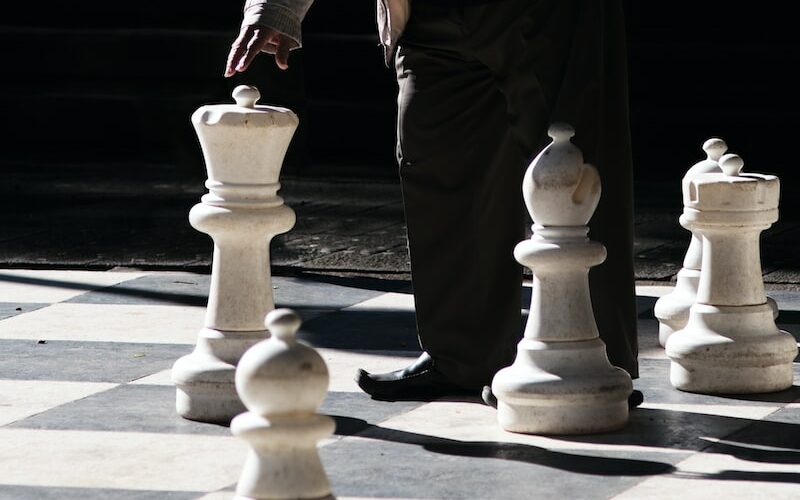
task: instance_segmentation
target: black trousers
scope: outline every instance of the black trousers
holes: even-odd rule
[[[399,46],[395,61],[398,83],[398,156],[406,215],[419,337],[422,348],[432,355],[439,369],[454,382],[474,388],[490,383],[495,372],[512,362],[521,333],[520,298],[522,267],[513,259],[513,247],[524,238],[525,216],[521,191],[522,176],[531,159],[549,142],[546,131],[551,122],[564,121],[576,127],[575,143],[583,150],[586,161],[599,168],[604,192],[590,226],[590,237],[605,244],[609,253],[606,262],[589,272],[594,314],[611,362],[638,377],[635,297],[632,250],[632,177],[627,100],[626,48],[622,13],[618,1],[584,0],[414,1],[411,16]]]

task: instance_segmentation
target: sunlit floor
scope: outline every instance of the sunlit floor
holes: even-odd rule
[[[669,363],[657,342],[657,324],[652,313],[656,298],[670,290],[666,287],[638,287],[641,378],[634,383],[646,399],[623,431],[583,437],[542,437],[503,433],[496,424],[495,410],[480,403],[478,398],[427,403],[372,401],[352,381],[356,368],[391,371],[418,355],[412,301],[407,285],[377,286],[375,281],[342,278],[320,281],[276,277],[273,284],[277,305],[296,309],[305,320],[300,336],[317,347],[331,370],[330,394],[319,412],[336,417],[337,432],[319,449],[335,495],[340,498],[498,499],[565,498],[799,498],[800,486],[800,364],[795,363],[795,385],[787,391],[760,396],[716,397],[678,392],[668,384]],[[202,324],[209,276],[185,273],[0,270],[0,499],[231,499],[248,447],[222,426],[185,421],[176,415],[169,371],[175,359],[191,351]],[[778,323],[796,336],[800,333],[800,292],[774,292],[781,309]]]

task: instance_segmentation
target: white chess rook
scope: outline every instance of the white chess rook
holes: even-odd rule
[[[234,418],[231,424],[232,433],[248,442],[251,448],[236,490],[238,500],[330,498],[330,486],[317,450],[318,441],[331,435],[335,427],[333,418],[315,413],[325,398],[329,383],[329,375],[325,362],[314,349],[296,339],[296,332],[300,325],[300,318],[290,309],[277,309],[267,315],[266,324],[273,336],[249,349],[242,358],[236,371],[236,387],[242,400],[249,411]]]
[[[254,87],[238,86],[233,93],[236,104],[202,106],[193,114],[192,121],[200,141],[208,174],[206,185],[210,192],[190,211],[189,218],[194,228],[211,236],[214,242],[211,283],[204,328],[199,332],[196,350],[176,361],[171,375],[177,389],[176,408],[184,418],[207,422],[228,423],[236,415],[245,410],[236,393],[234,379],[235,366],[247,349],[268,336],[263,324],[263,317],[274,308],[270,268],[269,243],[273,237],[292,228],[295,222],[295,214],[277,194],[282,162],[298,122],[296,115],[287,109],[256,105],[260,93]]]
[[[678,272],[675,289],[671,293],[660,298],[655,304],[654,313],[659,322],[659,344],[664,347],[668,338],[674,332],[684,328],[688,322],[690,309],[696,299],[702,263],[702,238],[688,227],[684,215],[679,220],[681,225],[691,231],[691,240],[683,261],[682,269]],[[702,146],[708,158],[697,163],[690,168],[682,179],[682,187],[683,199],[689,199],[687,192],[690,188],[691,180],[698,175],[721,172],[718,161],[727,150],[727,144],[720,138],[709,138]],[[772,298],[767,297],[776,319],[778,315],[778,305]]]
[[[796,342],[792,336],[776,327],[772,308],[765,295],[761,269],[759,245],[760,233],[778,220],[779,179],[773,175],[741,174],[743,162],[737,155],[726,154],[719,161],[722,172],[697,175],[691,180],[685,193],[683,218],[687,227],[702,238],[702,264],[696,300],[692,305],[687,326],[668,337],[665,354],[671,359],[670,378],[672,385],[681,390],[704,393],[756,393],[778,391],[791,387],[793,379],[792,362],[798,352]]]
[[[627,397],[632,393],[632,381],[625,371],[610,364],[593,315],[588,283],[589,268],[605,261],[606,251],[603,245],[588,239],[588,223],[600,198],[601,185],[597,169],[583,162],[582,152],[569,141],[575,133],[570,125],[559,124],[551,126],[548,132],[553,142],[536,157],[526,172],[523,183],[523,195],[534,222],[532,238],[518,244],[514,253],[517,261],[533,270],[533,290],[529,316],[523,340],[519,344],[515,363],[497,373],[491,386],[498,401],[498,421],[503,429],[515,432],[545,434],[578,434],[608,431],[623,427],[628,419]]]

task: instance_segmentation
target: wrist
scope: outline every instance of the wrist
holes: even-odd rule
[[[292,10],[280,5],[271,4],[261,0],[251,0],[246,3],[245,8],[242,26],[260,26],[272,29],[282,34],[289,39],[291,49],[301,46],[302,41],[301,32],[301,19]]]

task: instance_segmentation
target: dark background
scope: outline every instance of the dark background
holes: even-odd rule
[[[263,102],[289,106],[301,115],[301,124],[286,162],[285,175],[317,177],[395,177],[394,140],[395,85],[392,71],[384,67],[375,31],[375,0],[318,0],[305,20],[305,47],[291,55],[289,72],[277,71],[268,57],[262,57],[246,75],[229,81],[221,77],[228,47],[238,31],[242,2],[237,0],[185,0],[122,2],[103,0],[60,1],[44,0],[6,5],[0,23],[0,109],[4,123],[0,145],[0,163],[6,175],[6,192],[26,183],[79,178],[85,183],[116,180],[142,186],[176,180],[192,181],[206,177],[189,117],[194,109],[205,103],[230,101],[230,90],[239,83],[253,83],[262,90]],[[780,174],[785,185],[799,179],[792,152],[799,109],[795,76],[800,58],[794,18],[780,2],[661,2],[627,1],[632,122],[636,181],[641,184],[679,179],[692,163],[703,157],[700,145],[709,136],[722,136],[746,160],[746,170]]]

